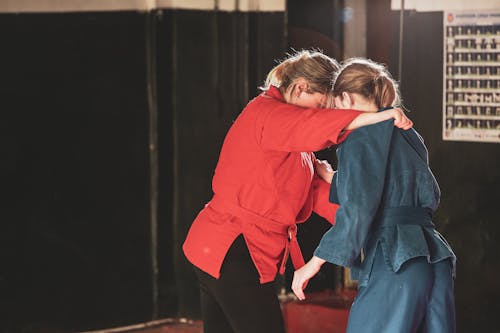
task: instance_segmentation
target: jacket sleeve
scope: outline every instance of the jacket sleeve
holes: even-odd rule
[[[312,186],[313,206],[313,211],[327,220],[332,226],[335,222],[335,215],[339,207],[339,205],[329,201],[329,196],[330,184],[329,184],[321,178],[315,174],[313,179]]]
[[[300,107],[272,99],[263,102],[257,107],[261,108],[257,123],[257,136],[259,143],[264,150],[271,150],[292,152],[313,151],[317,151],[338,143],[344,138],[347,133],[343,132],[344,128],[362,112],[353,110],[321,109],[310,109]]]
[[[384,188],[387,162],[393,129],[392,120],[380,123],[362,128],[354,131],[338,150],[338,167],[336,181],[336,188],[338,200],[340,205],[335,217],[336,224],[328,230],[322,238],[319,245],[315,251],[314,255],[334,264],[351,267],[355,262],[361,251],[373,220],[380,204]]]

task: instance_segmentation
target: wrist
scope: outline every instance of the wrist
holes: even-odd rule
[[[311,259],[311,263],[312,263],[316,266],[321,267],[326,261],[323,259],[316,256],[313,256]]]
[[[397,114],[396,110],[392,109],[391,110],[383,111],[377,113],[377,114],[382,115],[383,120],[387,120],[396,118]]]

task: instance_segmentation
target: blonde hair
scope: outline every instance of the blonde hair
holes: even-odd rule
[[[260,89],[264,91],[268,90],[270,86],[278,87],[283,96],[293,88],[296,80],[303,77],[308,83],[309,87],[308,93],[318,92],[325,94],[330,93],[333,85],[332,79],[335,72],[339,70],[339,66],[338,62],[319,51],[305,50],[301,50],[289,55],[269,72],[264,84]]]
[[[373,100],[378,109],[399,105],[401,101],[399,92],[398,85],[384,65],[380,64],[368,59],[358,58],[352,58],[344,62],[340,70],[336,76],[333,88],[333,95],[340,96],[343,92],[352,93],[356,93],[369,100]]]

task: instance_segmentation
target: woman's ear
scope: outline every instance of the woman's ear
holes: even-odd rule
[[[304,78],[297,78],[299,79],[295,80],[295,88],[293,94],[295,94],[295,96],[299,97],[302,92],[306,92],[309,91],[309,85],[308,81]]]
[[[353,101],[351,97],[348,93],[344,92],[340,95],[335,97],[335,107],[341,109],[348,109],[352,107],[353,103]]]
[[[342,100],[346,108],[351,108],[354,103],[354,101],[351,95],[346,92],[343,92],[342,95]]]

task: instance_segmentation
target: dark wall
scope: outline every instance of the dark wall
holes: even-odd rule
[[[285,49],[285,13],[238,13],[173,10],[157,11],[146,13],[130,12],[63,14],[0,14],[0,67],[1,145],[3,154],[2,185],[6,206],[1,212],[0,253],[0,332],[68,332],[124,325],[147,321],[157,316],[199,316],[198,291],[193,272],[181,252],[181,245],[195,215],[211,197],[211,179],[225,133],[246,103],[259,93],[258,87]],[[158,151],[159,174],[151,186],[155,147]],[[152,191],[158,185],[158,211],[151,205]],[[157,239],[150,226],[152,215],[158,218]],[[158,136],[158,147],[149,146],[150,135]],[[154,275],[154,254],[158,261],[158,275]]]
[[[160,243],[160,256],[172,252],[173,265],[160,265],[160,275],[165,295],[174,295],[178,298],[177,314],[182,316],[199,317],[199,301],[197,285],[193,270],[182,254],[181,247],[190,225],[200,210],[211,197],[211,181],[224,136],[234,120],[248,101],[259,93],[258,87],[264,82],[265,76],[274,65],[274,59],[282,57],[285,48],[284,37],[284,13],[239,13],[173,10],[163,12],[158,24],[158,69],[160,165],[160,206],[172,204],[170,213],[165,207],[160,208],[160,233],[163,238],[171,227],[171,243],[164,239]],[[172,276],[176,277],[172,284],[167,283]]]
[[[366,57],[382,63],[388,64],[391,51],[391,47],[396,40],[392,39],[399,36],[392,33],[393,29],[399,30],[399,26],[393,26],[393,22],[387,18],[391,16],[391,0],[379,0],[375,1],[366,1],[366,24],[367,28],[366,35]],[[396,72],[392,72],[396,75]]]
[[[299,0],[287,0],[287,18],[288,24],[287,39],[289,47],[297,50],[314,48],[322,50],[326,54],[340,61],[343,54],[343,23],[342,16],[343,0],[315,0],[313,5],[307,1]]]
[[[134,13],[86,13],[82,14],[38,14],[0,15],[0,38],[2,45],[0,56],[0,88],[2,159],[2,190],[6,200],[1,211],[0,276],[1,332],[68,331],[137,322],[151,317],[151,278],[149,220],[148,110],[146,92],[145,15]]]
[[[455,142],[442,140],[442,122],[443,12],[406,12],[404,19],[404,30],[402,74],[402,92],[405,104],[411,110],[410,117],[415,121],[415,127],[423,136],[429,151],[430,164],[441,187],[442,195],[440,207],[435,217],[438,228],[451,244],[458,258],[456,284],[456,300],[458,332],[500,332],[498,325],[498,308],[500,308],[500,288],[497,280],[500,275],[500,246],[498,241],[500,234],[498,199],[500,195],[500,145],[491,143]],[[392,41],[399,41],[399,12],[392,12],[393,29]],[[392,50],[391,73],[397,73],[397,58],[398,43],[393,43]]]

